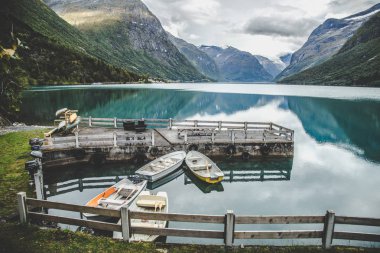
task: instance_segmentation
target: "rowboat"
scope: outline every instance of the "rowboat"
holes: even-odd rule
[[[205,182],[213,184],[217,183],[223,180],[224,174],[219,168],[211,159],[197,151],[190,151],[187,155],[185,161],[190,170],[196,177]]]
[[[126,178],[120,181],[114,185],[108,188],[104,191],[93,198],[86,203],[86,206],[93,207],[98,207],[116,210],[120,210],[121,207],[130,205],[135,198],[144,190],[147,184],[147,180],[141,180],[135,183]],[[89,219],[93,219],[94,218],[96,219],[100,216],[96,214],[83,213],[84,216]]]
[[[168,197],[166,192],[158,192],[156,195],[148,191],[142,191],[141,193],[131,205],[130,204],[129,210],[137,212],[149,212],[164,213],[168,213]],[[131,219],[130,223],[132,227],[158,228],[165,228],[169,222],[165,220],[157,220],[135,219]],[[131,234],[130,241],[153,241],[157,239],[160,235]],[[118,239],[122,239],[122,232],[113,232],[113,238]],[[121,224],[121,220],[119,220],[118,224]]]
[[[182,151],[176,151],[163,156],[156,159],[142,167],[136,171],[136,175],[138,175],[142,178],[148,180],[149,182],[153,182],[159,179],[164,177],[179,168],[182,164],[186,156],[186,152]]]

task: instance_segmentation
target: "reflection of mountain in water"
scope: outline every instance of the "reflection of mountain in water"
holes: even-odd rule
[[[295,113],[301,121],[306,132],[320,142],[329,142],[349,146],[354,145],[362,151],[358,153],[368,159],[379,162],[380,158],[380,102],[376,101],[352,101],[316,98],[288,97],[289,109]]]
[[[106,117],[131,118],[177,118],[181,119],[193,116],[198,113],[202,115],[206,114],[213,115],[219,113],[231,114],[239,111],[248,109],[254,106],[264,105],[278,97],[269,96],[238,94],[204,93],[169,90],[125,90],[93,89],[77,90],[73,90],[67,90],[36,92],[26,92],[24,96],[21,114],[22,119],[27,123],[47,123],[52,122],[55,111],[59,108],[67,107],[78,109],[81,116]]]

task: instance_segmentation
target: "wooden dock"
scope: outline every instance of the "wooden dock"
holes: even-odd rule
[[[380,227],[380,218],[338,216],[332,211],[327,211],[325,215],[289,216],[291,215],[273,216],[237,215],[232,211],[229,211],[224,215],[183,214],[173,213],[139,212],[128,210],[128,207],[122,207],[121,210],[112,210],[103,208],[91,207],[26,198],[26,193],[22,192],[18,194],[18,209],[20,216],[20,222],[25,223],[31,221],[37,222],[46,221],[86,227],[101,230],[122,232],[123,240],[129,242],[132,233],[167,236],[187,237],[200,238],[223,239],[226,246],[233,246],[235,241],[239,239],[302,239],[318,238],[321,239],[323,248],[329,249],[332,245],[334,239],[367,241],[376,242],[380,242],[380,234],[344,231],[340,225],[367,226]],[[162,220],[191,223],[203,223],[224,224],[224,229],[215,230],[172,228],[161,228],[135,227],[131,225],[130,219]],[[117,218],[121,218],[121,225],[108,222],[93,221],[59,216],[32,211],[27,206],[63,210],[84,213],[90,213]],[[257,230],[242,230],[241,224],[289,224],[318,224],[316,229],[308,230],[271,230],[269,231]],[[323,224],[323,229],[321,229],[321,224]]]
[[[97,164],[113,161],[132,160],[138,162],[150,160],[173,151],[184,150],[197,150],[211,157],[240,157],[245,160],[259,156],[293,157],[294,147],[294,131],[274,123],[254,122],[209,121],[162,119],[144,119],[147,129],[141,132],[123,130],[123,122],[137,121],[142,119],[93,118],[83,118],[79,127],[70,136],[61,136],[57,135],[45,138],[44,144],[41,148],[44,156],[43,163],[45,167],[65,165],[86,162]]]

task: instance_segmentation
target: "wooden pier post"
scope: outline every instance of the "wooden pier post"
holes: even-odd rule
[[[26,223],[27,221],[27,215],[26,202],[25,204],[26,198],[26,193],[24,192],[20,192],[17,194],[18,206],[18,210],[20,219],[20,223]]]
[[[171,117],[169,120],[169,128],[171,131],[172,127],[172,121],[173,121]]]
[[[115,132],[113,132],[113,146],[116,147],[117,147],[117,133]]]
[[[44,200],[44,196],[43,181],[43,177],[42,172],[41,170],[37,170],[39,171],[34,174],[35,187],[36,195],[37,199],[42,200]]]
[[[224,241],[226,245],[227,246],[232,246],[234,241],[235,220],[235,215],[232,210],[227,210],[227,212],[225,216],[225,222]]]
[[[88,122],[89,127],[92,127],[92,117],[90,116],[89,115]]]
[[[129,242],[130,238],[130,226],[129,213],[128,206],[124,206],[120,209],[121,213],[121,218],[122,236],[124,241]]]
[[[234,146],[235,143],[235,134],[233,130],[231,132],[231,141]]]
[[[325,249],[330,249],[331,247],[333,238],[335,221],[335,212],[327,210],[325,217],[323,233],[322,238],[322,247]]]
[[[117,119],[118,118],[114,117],[114,128],[117,128]]]
[[[211,138],[212,140],[212,144],[214,144],[215,140],[215,133],[213,129]]]
[[[187,129],[186,131],[185,129],[185,133],[184,140],[186,144],[188,140],[188,138]]]
[[[151,142],[152,146],[155,146],[155,139],[154,130],[152,130],[152,135],[151,137],[152,143]]]
[[[78,148],[79,148],[79,133],[77,132],[75,132],[75,147]]]

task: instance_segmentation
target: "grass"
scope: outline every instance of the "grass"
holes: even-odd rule
[[[15,132],[0,136],[0,182],[0,217],[4,217],[16,212],[16,194],[21,191],[27,192],[28,196],[32,196],[33,194],[31,189],[28,184],[29,177],[27,172],[24,168],[24,163],[28,160],[30,160],[29,151],[30,153],[30,147],[28,143],[28,139],[35,137],[43,137],[43,130],[33,130],[35,131],[21,132]]]
[[[335,247],[330,250],[324,250],[316,246],[289,246],[285,247],[263,246],[256,246],[241,248],[236,247],[228,249],[223,246],[184,245],[163,244],[143,243],[126,243],[105,237],[91,235],[79,232],[64,231],[58,230],[43,230],[33,226],[29,226],[10,224],[0,224],[0,252],[58,252],[125,252],[144,253],[149,252],[166,253],[185,253],[189,252],[206,253],[212,252],[215,253],[229,252],[244,253],[252,252],[261,253],[320,253],[324,252],[339,253],[373,253],[378,252],[378,249],[347,247]]]
[[[188,245],[161,244],[147,243],[126,243],[107,237],[90,235],[86,233],[55,229],[41,229],[33,225],[22,225],[2,220],[0,223],[0,253],[36,252],[40,253],[47,252],[119,252],[149,253],[153,252],[162,253],[185,253],[189,252],[206,253],[213,252],[217,253],[227,252],[246,253],[250,252],[263,253],[321,253],[325,252],[338,253],[375,253],[380,249],[370,248],[342,247],[335,247],[330,250],[324,250],[320,247],[314,246],[288,246],[284,247],[266,246],[252,246],[241,248],[237,247],[233,248],[226,248],[222,246]],[[29,139],[37,136],[42,137],[43,130],[36,130],[27,132],[16,132],[0,136],[0,173],[1,177],[0,192],[0,216],[4,217],[16,211],[16,193],[20,191],[26,191],[28,196],[33,196],[33,192],[28,185],[28,177],[27,173],[24,169],[24,164],[29,158],[28,154],[30,150],[28,143]]]

